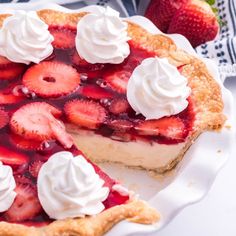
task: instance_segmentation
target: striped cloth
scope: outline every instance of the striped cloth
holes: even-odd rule
[[[236,0],[216,0],[215,7],[217,7],[219,12],[219,16],[224,24],[221,29],[218,36],[215,40],[202,45],[196,48],[196,52],[201,56],[213,59],[218,65],[221,74],[223,79],[228,76],[236,76]],[[94,4],[102,6],[109,6],[119,11],[122,17],[129,16],[137,14],[143,15],[147,6],[148,6],[150,0],[89,0],[85,1],[79,0],[17,0],[0,0],[0,3],[11,3],[32,2],[43,1],[47,3],[52,2],[57,3],[66,7],[73,9],[82,7]]]

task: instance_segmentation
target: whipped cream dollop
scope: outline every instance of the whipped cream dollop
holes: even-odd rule
[[[38,179],[38,197],[43,208],[50,218],[57,219],[62,219],[78,217],[82,217],[86,215],[94,215],[100,213],[104,208],[103,202],[108,196],[109,192],[109,188],[103,186],[104,182],[95,171],[92,165],[81,155],[74,157],[71,152],[63,151],[53,154],[46,163],[44,163],[39,172]]]
[[[31,62],[38,63],[46,58],[52,54],[53,50],[52,42],[54,39],[48,30],[48,25],[39,18],[36,12],[32,11],[25,11],[19,10],[14,12],[16,13],[5,20],[1,29],[0,30],[0,55],[6,57],[11,61],[19,63],[30,64]]]
[[[109,7],[105,8],[100,10],[102,11],[98,14],[91,13],[86,15],[79,21],[77,26],[76,47],[78,54],[88,62],[93,64],[96,63],[107,63],[118,64],[124,61],[125,58],[130,54],[130,50],[128,42],[129,38],[127,32],[128,24],[120,19],[118,12]]]
[[[128,101],[137,114],[141,114],[147,118],[145,119],[158,119],[165,116],[169,116],[177,114],[184,110],[188,105],[187,99],[191,92],[191,89],[187,85],[187,79],[179,73],[176,67],[170,64],[167,59],[156,58],[148,58],[142,61],[140,65],[136,67],[131,76],[128,82],[127,89],[127,97]]]
[[[16,192],[14,190],[16,186],[15,180],[13,176],[13,172],[11,167],[7,165],[3,165],[1,161],[0,163],[0,212],[3,212],[9,209],[13,203],[16,196]]]

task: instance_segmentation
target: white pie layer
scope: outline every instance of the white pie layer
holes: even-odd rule
[[[143,141],[135,141],[123,142],[111,139],[111,138],[102,136],[91,131],[79,129],[79,128],[72,125],[67,125],[67,129],[73,136],[77,146],[80,149],[90,158],[95,161],[101,161],[116,162],[121,163],[127,166],[137,167],[141,167],[145,169],[152,170],[167,169],[170,163],[176,160],[185,148],[187,141],[177,144],[168,145],[164,144],[155,143],[153,142],[151,143]]]

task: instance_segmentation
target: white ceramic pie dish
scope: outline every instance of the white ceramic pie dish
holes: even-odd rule
[[[139,170],[133,170],[122,167],[119,165],[103,164],[102,167],[112,176],[122,181],[122,183],[140,195],[142,199],[145,199],[161,213],[161,220],[155,226],[149,226],[131,223],[123,221],[115,226],[106,236],[142,235],[156,232],[165,226],[182,210],[187,206],[200,200],[206,195],[219,171],[223,166],[227,160],[232,148],[234,139],[233,114],[233,99],[231,94],[223,85],[220,79],[216,65],[210,60],[204,59],[210,72],[220,84],[222,89],[223,98],[225,106],[224,112],[228,118],[227,125],[231,125],[231,129],[225,128],[219,133],[213,132],[207,132],[201,135],[187,153],[184,159],[174,172],[165,177],[156,179],[151,177],[143,171]],[[75,12],[84,11],[95,12],[99,10],[99,6],[91,6],[77,10],[70,10],[55,4],[27,3],[21,4],[2,4],[0,13],[8,11],[9,13],[14,9],[37,10],[47,8],[68,12]],[[152,33],[162,33],[147,19],[140,16],[134,16],[126,19],[142,26]],[[178,47],[182,48],[189,53],[196,55],[195,51],[191,46],[187,39],[180,35],[168,35],[174,40]]]

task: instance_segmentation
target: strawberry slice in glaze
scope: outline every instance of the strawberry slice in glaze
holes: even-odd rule
[[[14,175],[14,178],[17,185],[22,184],[32,185],[33,184],[31,179],[21,174],[16,174],[18,175]]]
[[[39,141],[51,140],[55,139],[61,143],[65,148],[70,148],[73,144],[72,138],[66,133],[65,128],[61,122],[55,118],[61,115],[61,111],[45,102],[33,102],[35,103],[30,103],[23,106],[16,111],[12,116],[10,121],[10,125],[13,132],[17,135],[21,136],[25,139],[31,139]]]
[[[16,96],[12,94],[10,94],[4,93],[0,91],[0,105],[11,104],[17,103],[23,100],[23,97],[21,96]]]
[[[0,107],[0,129],[1,129],[7,125],[9,121],[9,116],[7,112],[5,111]]]
[[[42,148],[42,141],[40,141],[33,139],[27,139],[22,137],[22,136],[12,133],[9,137],[10,142],[15,146],[20,149],[27,150],[41,150]]]
[[[40,63],[29,68],[25,73],[22,80],[23,84],[31,91],[40,97],[54,97],[52,98],[63,96],[71,93],[77,89],[80,83],[80,76],[78,72],[74,68],[70,66],[60,62],[49,61],[45,61]]]
[[[81,56],[77,53],[76,49],[71,56],[71,60],[74,65],[80,70],[82,69],[83,71],[83,69],[89,71],[96,71],[100,70],[105,66],[104,64],[96,63],[97,64],[92,64],[88,62],[84,59],[80,57]]]
[[[79,89],[79,94],[87,98],[90,98],[98,100],[100,99],[107,98],[112,98],[113,96],[112,92],[103,88],[100,87],[96,85],[85,85]]]
[[[91,101],[83,99],[75,99],[66,103],[64,109],[67,117],[69,121],[77,125],[91,129],[95,129],[106,120],[106,111],[100,104],[93,101]]]
[[[27,156],[22,153],[18,152],[14,152],[14,151],[2,146],[0,146],[0,160],[3,164],[13,166],[19,166],[24,165],[28,163],[28,156]]]
[[[23,93],[18,91],[16,93],[16,88],[19,87],[19,84],[14,83],[10,83],[9,86],[0,90],[0,105],[12,104],[17,103],[25,99],[26,99],[26,97]]]
[[[127,84],[130,77],[132,73],[129,71],[121,70],[119,71],[111,72],[106,74],[104,79],[105,79],[110,87],[117,92],[125,94],[126,92]]]
[[[23,64],[11,62],[11,61],[4,57],[0,56],[0,81],[3,80],[8,80],[17,78],[20,74],[22,74],[25,69],[25,65]]]
[[[35,161],[31,163],[29,167],[29,171],[32,176],[36,178],[38,177],[39,170],[40,170],[43,164],[43,162],[39,160],[35,160]]]
[[[114,114],[116,115],[127,112],[131,107],[130,106],[128,102],[125,98],[119,98],[112,100],[110,105],[109,107],[109,111]]]
[[[30,103],[25,105],[20,108],[14,113],[13,114],[11,118],[10,123],[11,128],[14,133],[24,137],[26,139],[35,139],[40,141],[53,139],[55,137],[54,136],[49,124],[51,120],[53,120],[56,118],[54,116],[58,117],[61,113],[61,111],[45,102],[33,102],[35,103]]]
[[[52,131],[55,139],[60,143],[62,144],[64,148],[68,148],[68,149],[72,147],[73,145],[73,140],[70,134],[67,133],[64,125],[61,121],[57,120],[51,120],[49,124]]]
[[[108,122],[108,126],[112,129],[117,131],[126,132],[132,129],[134,125],[133,124],[131,121],[119,119],[114,119],[116,120],[112,120]]]
[[[186,132],[185,124],[183,122],[180,118],[176,117],[166,117],[156,120],[147,120],[140,123],[135,127],[135,129],[140,135],[155,136],[160,135],[170,139],[181,139],[185,138]]]
[[[9,209],[9,210],[4,213],[4,217],[7,221],[12,222],[20,222],[31,219],[38,215],[42,210],[42,208],[38,199],[36,189],[32,185],[24,184],[18,184],[15,190],[17,194],[17,195],[12,205]]]
[[[69,49],[75,47],[75,41],[76,33],[76,29],[72,28],[73,27],[57,26],[50,26],[49,29],[50,33],[53,35],[54,39],[54,40],[52,44],[55,48],[62,49]]]

